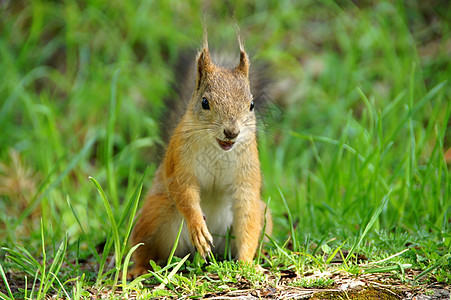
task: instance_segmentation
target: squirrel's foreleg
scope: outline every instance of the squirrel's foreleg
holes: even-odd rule
[[[201,256],[205,259],[207,255],[211,250],[211,245],[213,245],[213,239],[207,227],[200,204],[200,195],[199,188],[192,184],[180,184],[180,181],[174,181],[169,184],[170,194],[176,205],[178,210],[182,215],[186,222],[190,237],[192,243]]]

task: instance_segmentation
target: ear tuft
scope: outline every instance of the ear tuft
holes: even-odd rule
[[[196,86],[196,90],[198,90],[203,82],[207,76],[207,74],[211,72],[212,70],[212,65],[210,55],[208,49],[208,44],[205,39],[204,44],[204,46],[201,52],[199,53],[197,61],[197,73]]]
[[[248,77],[249,73],[249,60],[244,48],[243,41],[241,36],[238,31],[237,33],[237,37],[240,49],[240,61],[237,67],[235,67],[234,71],[242,74],[247,77]]]
[[[238,66],[235,67],[234,71],[242,74],[246,77],[250,76],[249,75],[249,60],[247,55],[243,48],[242,49],[240,44],[240,61],[238,65]]]

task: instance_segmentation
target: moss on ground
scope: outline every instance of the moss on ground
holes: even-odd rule
[[[347,299],[364,300],[375,299],[388,300],[392,300],[399,299],[400,293],[395,291],[381,289],[372,287],[373,288],[365,288],[357,291],[357,290],[337,292],[322,292],[316,293],[312,296],[311,300],[318,300],[339,299]]]

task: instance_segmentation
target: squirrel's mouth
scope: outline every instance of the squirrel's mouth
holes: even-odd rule
[[[227,151],[231,149],[232,149],[233,146],[235,142],[229,141],[225,141],[218,139],[216,139],[219,145],[223,150]]]

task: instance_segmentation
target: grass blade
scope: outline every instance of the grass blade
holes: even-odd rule
[[[408,113],[397,123],[399,124],[397,128],[393,131],[389,138],[386,139],[384,143],[385,144],[389,142],[394,140],[401,130],[408,122],[409,119],[429,101],[439,94],[443,89],[446,86],[447,82],[443,81],[432,88],[423,98],[416,102],[416,105],[408,110]]]
[[[295,234],[294,225],[292,217],[291,212],[286,201],[285,197],[280,189],[281,188],[278,188],[279,194],[280,194],[287,212],[290,229],[290,233],[293,244],[293,249],[294,251],[298,251],[297,246],[298,248],[297,240]]]
[[[112,230],[113,242],[115,249],[115,257],[116,277],[114,283],[115,284],[116,284],[119,270],[120,270],[121,262],[121,251],[119,235],[117,224],[110,205],[105,193],[100,185],[93,177],[89,177],[96,187],[98,192],[99,193],[101,197],[107,214],[111,225]]]
[[[267,221],[266,217],[267,215],[267,211],[268,211],[271,198],[272,197],[269,197],[265,207],[264,214],[264,222],[261,235],[260,236],[260,242],[258,247],[257,256],[256,260],[257,264],[260,264],[261,250],[262,252],[264,238],[266,229]]]
[[[117,82],[120,71],[118,68],[114,73],[111,85],[111,91],[109,107],[108,116],[106,138],[105,157],[106,161],[107,177],[108,184],[111,195],[112,200],[114,208],[118,208],[119,204],[117,193],[113,162],[113,151],[114,133],[114,129],[116,118],[117,99],[116,94],[117,86]]]
[[[7,296],[3,294],[2,298],[7,299],[14,299],[14,297],[11,291],[8,281],[6,277],[6,275],[3,268],[1,264],[0,265],[0,272],[4,283],[7,290],[8,294],[10,298],[4,296]]]
[[[368,232],[376,221],[388,201],[391,190],[390,190],[386,196],[385,195],[381,203],[377,209],[376,209],[367,225],[366,225],[364,230],[360,236],[357,242],[354,244],[346,257],[345,261],[346,263],[348,262],[356,247],[358,247],[367,234]]]
[[[52,286],[55,279],[58,274],[64,260],[67,248],[67,235],[66,235],[63,242],[60,245],[55,256],[47,274],[46,275],[46,281],[44,287],[44,293],[45,295]],[[50,278],[47,278],[50,276],[48,275],[54,275]]]
[[[335,249],[333,253],[329,256],[325,263],[328,264],[332,261],[335,256],[342,248],[345,244],[346,243],[346,239],[340,246]]]
[[[388,257],[384,259],[377,261],[373,262],[369,262],[366,266],[370,265],[379,264],[386,261],[391,260],[391,259],[396,257],[410,250],[411,249],[404,249],[403,251],[399,252]]]
[[[130,285],[132,284],[127,285],[127,269],[132,255],[136,249],[140,246],[144,245],[144,243],[138,243],[138,244],[132,247],[127,254],[124,261],[122,272],[122,282],[123,290],[126,291],[131,287],[134,285]]]
[[[57,276],[58,275],[53,274],[55,273],[50,272],[49,274],[53,276],[54,280],[56,280],[63,291],[67,298],[68,299],[72,298],[70,296]]]
[[[414,282],[417,283],[419,279],[430,273],[434,270],[443,265],[449,260],[451,259],[451,254],[449,253],[440,258],[435,264],[422,271],[420,274],[415,277]]]
[[[397,265],[382,267],[377,267],[366,269],[363,270],[363,272],[368,274],[379,273],[384,273],[388,272],[401,270],[403,273],[405,268],[406,269],[413,267],[412,266],[411,264],[397,264]]]
[[[170,254],[168,258],[167,265],[170,265],[171,262],[174,254],[178,245],[179,239],[180,238],[184,223],[184,219],[183,217],[177,234],[175,242],[171,250]]]
[[[44,225],[41,217],[41,236],[42,256],[42,264],[40,270],[41,268],[41,277],[39,289],[37,298],[40,299],[40,298],[45,296],[44,285],[48,283],[47,282],[46,277],[47,277],[46,270],[46,253],[45,246],[44,229]]]
[[[90,237],[90,235],[87,235],[85,231],[75,210],[71,203],[71,201],[69,195],[66,196],[68,197],[66,197],[68,205],[72,212],[83,234],[83,236],[85,236],[92,254],[94,255],[97,261],[100,261],[100,257],[97,251],[95,246]]]
[[[117,227],[121,228],[122,224],[126,217],[130,213],[129,220],[126,233],[125,235],[121,252],[123,255],[127,246],[128,240],[132,230],[134,223],[134,221],[138,207],[143,185],[148,169],[146,168],[141,178],[140,182],[133,195],[128,202],[119,222]]]
[[[171,281],[174,276],[177,272],[183,265],[190,255],[191,254],[187,254],[184,258],[180,259],[182,260],[176,264],[172,271],[168,275],[163,278],[159,276],[158,277],[161,282],[161,284],[155,288],[157,289],[161,289],[165,286],[168,287],[168,285]],[[151,272],[154,274],[152,271]]]

